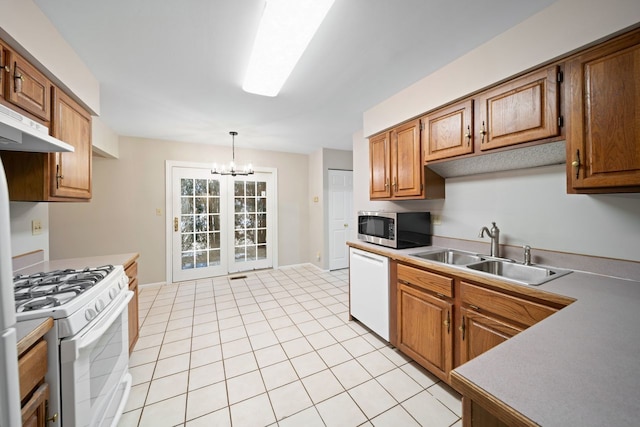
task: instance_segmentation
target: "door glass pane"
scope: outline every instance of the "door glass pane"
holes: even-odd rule
[[[191,197],[182,197],[181,200],[181,213],[184,214],[189,214],[193,212],[193,198]]]
[[[236,181],[234,184],[234,195],[237,196],[243,196],[245,195],[244,190],[244,181]]]
[[[256,187],[256,183],[254,182],[246,182],[245,185],[246,183],[245,189],[246,187],[246,195],[249,196],[255,196]]]
[[[182,178],[181,181],[181,195],[184,196],[192,196],[194,188],[193,183],[193,179],[188,179]]]
[[[234,196],[235,216],[235,262],[253,261],[259,259],[266,259],[266,224],[267,208],[266,203],[267,189],[266,182],[260,181],[235,181],[234,186],[235,198]],[[244,215],[239,212],[246,212]]]
[[[220,265],[220,250],[210,250],[209,253],[209,266],[215,266]]]
[[[267,257],[267,249],[266,245],[258,245],[257,248],[258,254],[257,252],[257,257],[259,260],[268,258]]]
[[[182,178],[181,183],[181,214],[180,218],[181,248],[181,265],[182,269],[202,268],[214,265],[219,265],[220,261],[220,182],[216,179],[190,179]]]

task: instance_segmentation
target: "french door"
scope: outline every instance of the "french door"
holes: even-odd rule
[[[274,172],[258,172],[247,177],[211,175],[209,167],[188,167],[172,166],[171,171],[171,208],[172,212],[171,237],[171,281],[177,282],[217,276],[234,272],[273,267],[273,246],[275,223]]]

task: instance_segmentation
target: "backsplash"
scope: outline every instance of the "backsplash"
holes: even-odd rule
[[[441,217],[441,224],[433,224],[433,234],[442,237],[481,242],[488,245],[488,239],[480,239],[478,235],[482,227],[496,222],[501,231],[501,244],[516,247],[527,245],[539,250],[640,262],[640,222],[637,217],[640,210],[640,194],[567,195],[565,165],[556,165],[451,178],[447,178],[445,183],[446,199],[430,201],[406,201],[394,202],[369,200],[369,184],[368,141],[361,133],[354,136],[354,214],[359,210],[415,211],[426,210]]]

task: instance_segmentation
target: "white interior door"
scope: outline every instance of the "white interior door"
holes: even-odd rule
[[[172,260],[173,282],[178,282],[227,274],[227,235],[222,228],[222,224],[226,224],[228,207],[225,183],[221,181],[220,177],[211,174],[209,169],[172,167],[172,203],[173,207]]]
[[[329,220],[329,269],[332,270],[346,268],[349,266],[349,252],[346,243],[350,236],[354,226],[353,209],[353,172],[340,170],[328,170],[329,190],[328,204]]]

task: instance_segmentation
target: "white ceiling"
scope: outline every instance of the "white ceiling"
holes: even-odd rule
[[[119,135],[222,145],[230,145],[229,130],[239,131],[235,144],[240,147],[302,153],[310,153],[322,147],[351,150],[352,134],[363,127],[361,113],[444,65],[551,4],[555,0],[337,0],[278,96],[270,98],[246,93],[240,88],[265,0],[34,0],[101,83],[101,119]]]

